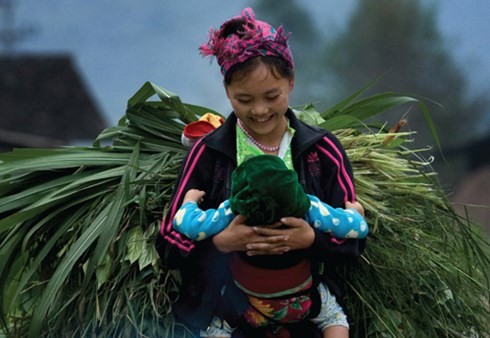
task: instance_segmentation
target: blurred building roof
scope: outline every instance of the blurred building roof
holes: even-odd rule
[[[83,80],[69,55],[17,55],[11,56],[0,56],[0,151],[10,150],[14,147],[45,147],[72,144],[94,139],[106,125],[105,120],[91,97]]]

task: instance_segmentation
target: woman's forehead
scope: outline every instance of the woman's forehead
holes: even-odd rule
[[[287,82],[287,78],[281,78],[276,76],[268,67],[263,64],[259,64],[248,72],[232,80],[232,82],[227,86],[232,87],[236,90],[246,90],[259,87],[262,89],[269,87],[271,88],[265,90],[272,90],[273,87],[279,88],[283,82]]]

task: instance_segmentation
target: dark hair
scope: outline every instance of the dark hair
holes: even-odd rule
[[[260,63],[264,64],[269,71],[277,78],[286,78],[290,79],[294,77],[294,71],[289,66],[286,61],[279,57],[275,56],[258,56],[249,59],[242,63],[238,63],[232,66],[225,74],[224,78],[224,82],[225,86],[230,85],[233,80],[238,80],[242,79],[258,66]]]

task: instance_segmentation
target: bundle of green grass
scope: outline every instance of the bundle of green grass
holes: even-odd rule
[[[183,126],[211,110],[204,107],[183,103],[178,96],[151,83],[146,83],[128,102],[127,112],[118,125],[104,130],[91,147],[67,147],[56,149],[20,149],[0,155],[0,284],[1,336],[14,337],[64,336],[125,337],[178,337],[191,335],[173,322],[171,307],[178,295],[180,272],[167,269],[159,262],[154,243],[186,149],[180,141]],[[411,97],[390,93],[385,93],[363,98],[363,89],[325,112],[317,113],[311,105],[296,109],[299,118],[333,131],[343,144],[354,168],[356,189],[371,228],[365,252],[356,264],[343,270],[348,288],[348,309],[356,321],[352,334],[375,337],[489,337],[489,244],[474,224],[456,214],[437,182],[436,176],[424,156],[424,150],[410,148],[413,133],[387,131],[382,128],[369,127],[363,122],[375,115],[401,105],[417,104],[426,115],[424,104]]]

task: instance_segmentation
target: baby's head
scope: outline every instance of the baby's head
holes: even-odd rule
[[[222,24],[219,29],[211,29],[208,42],[200,46],[200,51],[203,56],[215,56],[223,74],[225,85],[229,84],[234,80],[245,76],[259,64],[262,63],[278,78],[286,77],[291,79],[294,75],[294,65],[292,55],[287,42],[289,34],[285,35],[281,26],[276,29],[269,24],[255,19],[255,15],[251,8],[245,8],[240,15],[229,20]]]
[[[279,157],[271,155],[259,155],[246,160],[239,166],[235,170],[232,175],[232,185],[230,201],[230,205],[234,213],[246,216],[248,225],[265,225],[277,222],[283,217],[289,216],[302,218],[309,209],[310,205],[310,201],[299,182],[296,172],[287,168],[284,162]]]

